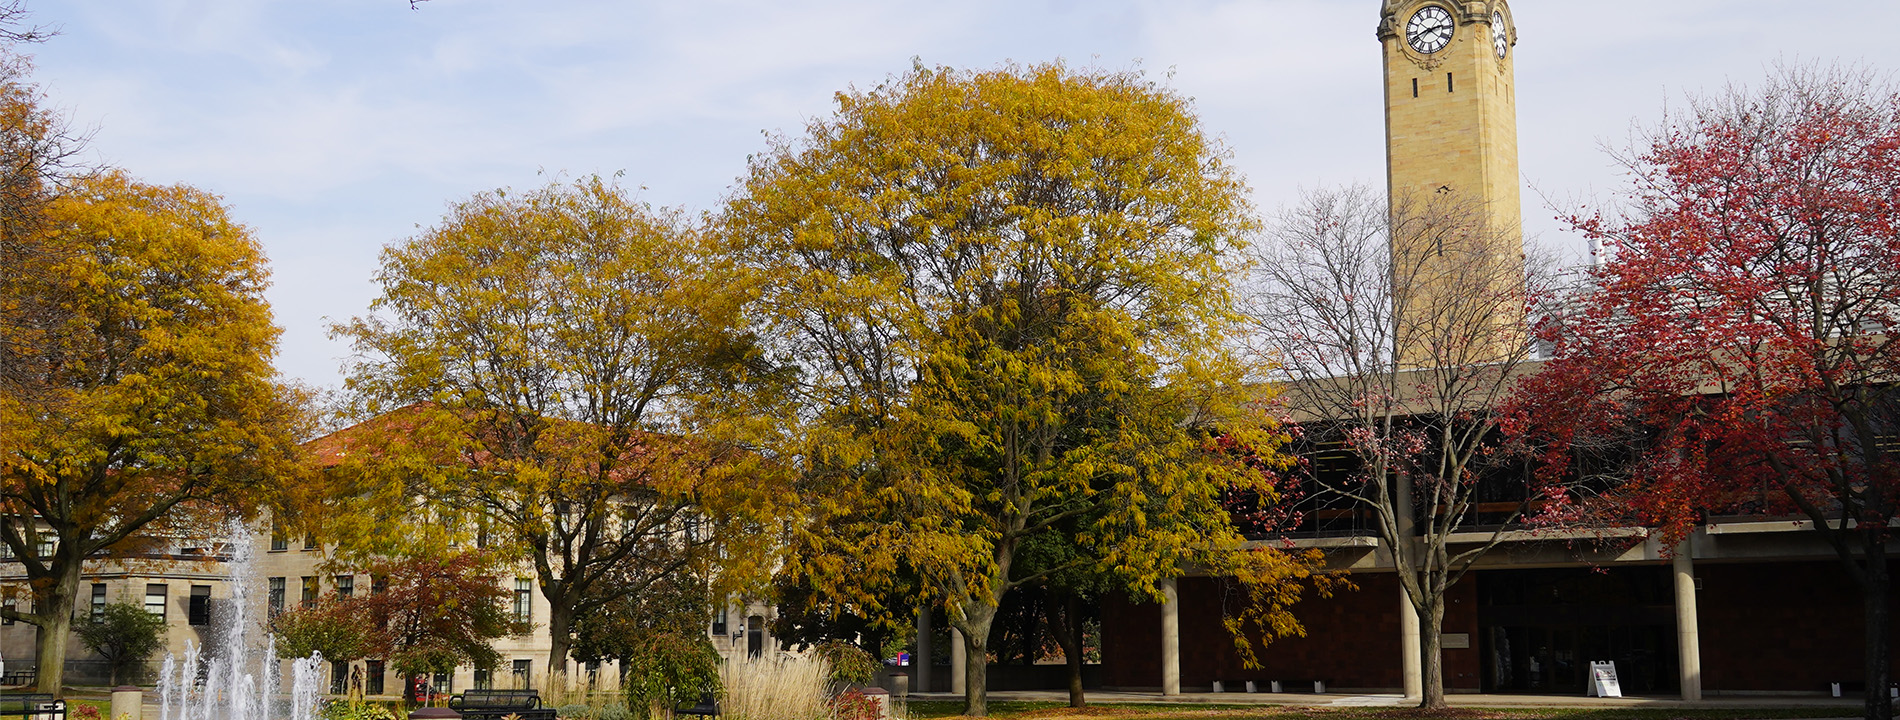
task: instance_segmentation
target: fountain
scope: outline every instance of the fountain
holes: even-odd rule
[[[216,624],[217,649],[188,642],[182,660],[168,653],[162,665],[158,685],[160,720],[314,720],[324,668],[320,654],[291,661],[291,690],[286,704],[274,703],[281,680],[274,638],[262,629],[262,617],[254,617],[250,594],[255,580],[253,531],[236,521],[227,530],[231,550],[228,612],[222,613]]]

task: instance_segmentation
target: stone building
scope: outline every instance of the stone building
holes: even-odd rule
[[[545,690],[550,640],[546,623],[548,603],[535,584],[532,566],[523,566],[499,581],[510,594],[508,609],[513,618],[533,626],[528,634],[501,638],[492,644],[503,660],[494,668],[459,667],[454,673],[438,674],[430,680],[434,692],[453,693],[472,688]],[[260,535],[255,540],[257,589],[251,590],[252,600],[265,612],[280,611],[334,592],[340,595],[373,592],[372,580],[368,573],[325,571],[323,549],[310,540]],[[757,603],[730,607],[709,617],[706,631],[716,650],[728,657],[751,650],[754,654],[771,650],[767,624],[771,608]],[[619,671],[615,663],[582,663],[569,658],[564,671],[571,691],[617,690]],[[364,680],[366,695],[394,697],[402,691],[403,680],[377,659],[353,663]],[[332,692],[341,693],[350,668],[334,663],[331,669]]]
[[[222,538],[174,538],[131,557],[110,561],[88,561],[83,571],[74,621],[76,625],[102,613],[107,603],[133,603],[166,620],[166,650],[160,651],[183,655],[188,645],[202,646],[212,634],[213,609],[229,600],[228,573]],[[0,658],[4,658],[8,681],[19,681],[37,667],[36,625],[9,620],[0,622]],[[74,685],[107,684],[110,669],[74,637],[68,641],[66,662],[67,682]],[[18,561],[0,545],[0,584],[6,605],[29,611],[31,602]]]
[[[85,563],[75,625],[113,603],[135,603],[166,620],[166,646],[150,662],[155,671],[167,652],[183,658],[188,649],[214,643],[220,624],[232,611],[233,542],[249,544],[254,578],[245,590],[249,618],[261,618],[332,593],[346,595],[375,591],[369,574],[326,569],[327,553],[315,540],[254,531],[232,539],[222,532],[208,531],[197,536],[151,542],[143,552]],[[464,667],[430,679],[436,692],[456,692],[471,688],[545,688],[550,640],[547,626],[548,604],[534,580],[533,568],[525,563],[500,581],[509,594],[508,611],[533,627],[527,634],[502,638],[493,643],[503,662],[495,668]],[[773,612],[768,604],[736,601],[707,619],[706,630],[714,648],[726,657],[776,652],[769,628]],[[34,625],[22,622],[0,622],[0,656],[11,679],[20,680],[37,665]],[[68,684],[104,684],[109,680],[106,665],[75,638],[70,639],[65,659]],[[619,673],[614,663],[582,663],[569,659],[564,670],[572,691],[617,689]],[[394,698],[403,692],[404,681],[377,659],[353,663],[369,695]],[[0,589],[7,598],[26,598],[21,566],[0,554]],[[331,691],[341,693],[351,668],[332,663]],[[253,524],[261,529],[271,525],[267,517]]]

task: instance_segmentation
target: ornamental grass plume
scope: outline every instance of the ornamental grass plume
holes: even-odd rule
[[[732,658],[725,664],[721,674],[725,695],[721,709],[723,714],[736,720],[827,720],[831,715],[829,692],[831,668],[828,662],[818,657],[785,656],[780,658]]]

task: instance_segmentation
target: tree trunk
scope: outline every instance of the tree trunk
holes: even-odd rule
[[[1891,580],[1882,540],[1867,543],[1868,549],[1864,575],[1866,581],[1863,587],[1865,633],[1864,638],[1865,688],[1864,715],[1867,720],[1890,720],[1893,716],[1889,687],[1891,682],[1890,659],[1890,617],[1888,600],[1890,591]]]
[[[1068,678],[1069,698],[1070,707],[1078,708],[1086,707],[1082,679],[1082,637],[1080,603],[1079,597],[1074,592],[1064,592],[1061,596],[1064,602],[1059,609],[1053,599],[1047,606],[1048,626],[1064,655]]]
[[[36,593],[36,615],[39,619],[36,640],[38,692],[60,695],[63,684],[64,659],[71,630],[71,621],[80,578],[81,558],[58,558],[53,561],[62,565],[57,581],[41,593]],[[58,552],[65,553],[67,548],[62,544]]]
[[[1441,646],[1442,624],[1444,612],[1443,589],[1431,587],[1427,592],[1420,618],[1420,643],[1423,698],[1420,707],[1429,710],[1442,710],[1448,707],[1446,701]]]
[[[550,644],[547,669],[545,675],[545,686],[542,690],[544,694],[566,692],[566,662],[570,651],[573,620],[573,609],[551,599],[548,623]]]
[[[1082,675],[1083,663],[1084,631],[1079,597],[1073,593],[1068,593],[1066,600],[1065,615],[1066,627],[1056,629],[1071,638],[1064,648],[1065,658],[1068,670],[1069,698],[1070,707],[1077,708],[1086,707]]]
[[[957,625],[963,636],[965,647],[965,715],[979,717],[987,715],[987,644],[996,610],[995,606],[974,601],[965,605],[965,620]]]

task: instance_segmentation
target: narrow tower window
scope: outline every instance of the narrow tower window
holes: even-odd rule
[[[1414,98],[1417,98],[1419,93],[1419,84],[1417,78],[1412,78],[1412,93]]]
[[[1448,72],[1447,75],[1447,92],[1454,92],[1453,77],[1452,73]]]

